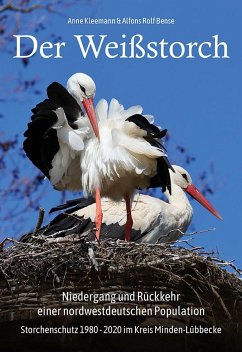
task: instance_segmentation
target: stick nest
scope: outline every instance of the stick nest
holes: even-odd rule
[[[88,233],[78,236],[70,236],[54,239],[49,239],[42,236],[35,236],[27,243],[6,239],[2,245],[0,256],[0,320],[29,318],[33,317],[36,308],[42,305],[49,306],[60,306],[60,292],[65,291],[80,292],[80,291],[101,293],[102,292],[127,291],[160,291],[181,293],[183,306],[205,307],[207,312],[203,322],[210,324],[215,321],[241,323],[242,303],[242,283],[238,276],[239,270],[231,263],[215,258],[211,254],[202,252],[198,253],[198,249],[194,247],[190,249],[181,248],[175,244],[163,244],[155,245],[139,244],[132,242],[106,240],[98,242],[88,240]],[[231,266],[236,273],[229,273],[224,267]],[[14,242],[8,247],[7,242]]]

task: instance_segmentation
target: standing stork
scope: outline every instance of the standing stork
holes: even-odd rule
[[[169,202],[143,194],[135,196],[132,207],[133,222],[131,238],[132,241],[142,242],[152,244],[173,241],[179,239],[189,226],[192,220],[193,210],[191,205],[186,195],[188,193],[216,217],[222,219],[220,215],[196,187],[192,183],[191,177],[185,169],[179,166],[173,165],[175,172],[170,172],[172,191],[172,195],[168,191],[164,192]],[[59,210],[65,210],[65,212],[60,214],[55,218],[51,222],[45,229],[43,234],[52,237],[60,237],[72,234],[77,234],[84,233],[93,228],[93,224],[95,217],[95,205],[93,199],[78,199],[73,201],[69,201],[65,204],[52,209],[51,212]],[[102,236],[110,238],[121,239],[125,239],[125,228],[124,228],[126,212],[124,201],[116,203],[106,199],[102,199],[103,211],[103,217]]]
[[[87,75],[77,73],[70,77],[67,83],[67,90],[58,83],[54,82],[47,89],[48,99],[37,105],[33,110],[32,122],[28,123],[28,129],[25,133],[24,150],[32,162],[46,175],[57,190],[83,190],[85,196],[95,195],[96,203],[96,236],[99,240],[102,221],[101,197],[106,196],[116,201],[125,199],[127,217],[125,239],[129,240],[133,222],[131,212],[130,198],[137,188],[162,187],[163,192],[167,190],[171,193],[170,176],[169,172],[172,168],[167,158],[165,149],[161,140],[166,135],[166,130],[162,131],[151,123],[151,117],[141,115],[142,107],[134,106],[126,110],[117,100],[112,99],[109,105],[103,98],[98,104],[95,113],[93,105],[93,99],[96,87],[94,81]],[[87,116],[83,115],[82,106],[86,110]]]
[[[70,77],[67,83],[67,89],[57,82],[54,82],[47,87],[47,97],[49,98],[38,104],[32,110],[31,122],[28,125],[28,129],[24,132],[25,139],[23,145],[25,153],[35,166],[39,168],[42,172],[50,181],[55,189],[60,190],[67,189],[73,191],[81,190],[81,181],[80,158],[84,148],[86,140],[92,136],[93,138],[93,130],[98,140],[99,135],[93,103],[96,88],[94,82],[89,76],[79,73]],[[87,113],[84,116],[84,106]]]
[[[96,196],[96,213],[95,220],[97,228],[97,237],[99,239],[102,220],[101,200],[101,196],[110,198],[115,201],[125,199],[126,211],[127,217],[125,235],[125,239],[129,242],[133,222],[131,212],[131,204],[130,199],[136,189],[142,189],[150,187],[161,187],[163,191],[167,190],[171,192],[170,176],[169,171],[172,167],[167,159],[166,152],[161,139],[166,134],[166,130],[162,131],[147,120],[152,121],[152,117],[141,115],[142,111],[142,106],[134,106],[126,110],[116,99],[112,99],[109,105],[106,100],[101,99],[96,107],[96,113],[100,137],[100,142],[94,138],[90,138],[87,142],[85,148],[85,152],[81,161],[82,179],[83,190],[85,195],[92,194],[94,189]]]

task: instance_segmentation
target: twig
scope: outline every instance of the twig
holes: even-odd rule
[[[168,232],[168,233],[165,237],[169,236],[172,233],[177,231],[178,232],[182,235],[185,236],[190,236],[203,233],[214,231],[217,229],[215,228],[208,229],[197,231],[196,231],[189,233],[185,233],[179,228],[175,229],[174,229]]]
[[[225,312],[225,313],[230,320],[232,319],[231,315],[228,310],[224,303],[224,302],[221,297],[219,293],[216,291],[212,285],[210,285],[210,287],[212,291],[219,301],[221,305]]]
[[[33,234],[35,235],[36,233],[41,227],[44,219],[45,211],[43,208],[39,208],[39,213],[37,223]]]
[[[236,267],[232,262],[233,261],[224,261],[224,260],[212,257],[209,257],[211,258],[207,258],[214,262],[217,262],[218,265],[223,266],[229,266],[233,269],[240,275],[242,275],[242,270]]]
[[[208,229],[197,231],[190,233],[186,234],[186,233],[183,235],[187,236],[191,236],[197,234],[206,233],[207,232],[216,231],[216,228],[210,228],[212,229]]]

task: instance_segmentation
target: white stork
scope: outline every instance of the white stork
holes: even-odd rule
[[[127,215],[126,228],[126,239],[129,240],[132,224],[130,197],[137,188],[162,187],[163,191],[167,190],[171,191],[169,169],[172,168],[167,158],[161,139],[166,134],[166,130],[162,131],[150,122],[151,116],[141,116],[142,108],[138,105],[125,110],[116,99],[112,99],[110,105],[104,100],[100,101],[96,108],[96,117],[93,105],[93,97],[95,93],[95,83],[89,76],[79,73],[71,76],[67,83],[67,90],[58,83],[54,82],[47,89],[48,99],[37,105],[33,110],[32,122],[28,124],[28,129],[25,133],[24,150],[32,162],[46,175],[57,190],[83,190],[85,196],[95,195],[96,201],[96,212],[95,219],[97,231],[96,235],[99,240],[102,219],[101,196],[106,196],[116,201],[125,199]],[[82,113],[81,105],[86,109],[87,117]]]
[[[218,218],[223,219],[220,215],[196,187],[192,183],[191,177],[185,169],[179,166],[173,165],[175,173],[170,171],[172,191],[172,195],[167,191],[165,192],[168,202],[146,195],[135,195],[132,208],[133,223],[131,237],[132,241],[142,242],[151,244],[174,241],[181,237],[185,232],[192,221],[193,209],[185,193],[189,194],[214,215]],[[50,212],[70,208],[59,215],[45,228],[44,235],[52,237],[55,236],[65,236],[69,234],[79,234],[93,228],[93,224],[95,217],[95,204],[93,199],[83,200],[68,201],[65,205],[54,208]],[[125,239],[125,230],[126,212],[124,202],[113,202],[108,199],[102,199],[103,219],[102,236],[110,238]]]
[[[85,146],[85,141],[92,135],[94,130],[98,139],[99,136],[93,104],[93,97],[95,93],[95,84],[90,77],[84,74],[78,74],[78,76],[70,77],[67,83],[67,87],[70,93],[58,82],[54,82],[47,87],[47,97],[49,98],[38,104],[32,110],[33,114],[27,129],[24,134],[25,138],[23,145],[24,151],[33,164],[40,169],[45,176],[50,180],[54,188],[58,190],[63,190],[64,188],[75,191],[81,188],[80,158]],[[88,114],[84,115],[82,106],[86,107]],[[63,180],[67,180],[69,176],[69,181],[66,185]]]

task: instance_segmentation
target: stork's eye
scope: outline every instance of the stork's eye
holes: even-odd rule
[[[80,88],[85,95],[86,95],[86,89],[82,86],[80,84]]]
[[[181,174],[184,179],[188,182],[188,179],[187,174],[183,173],[184,174]]]

